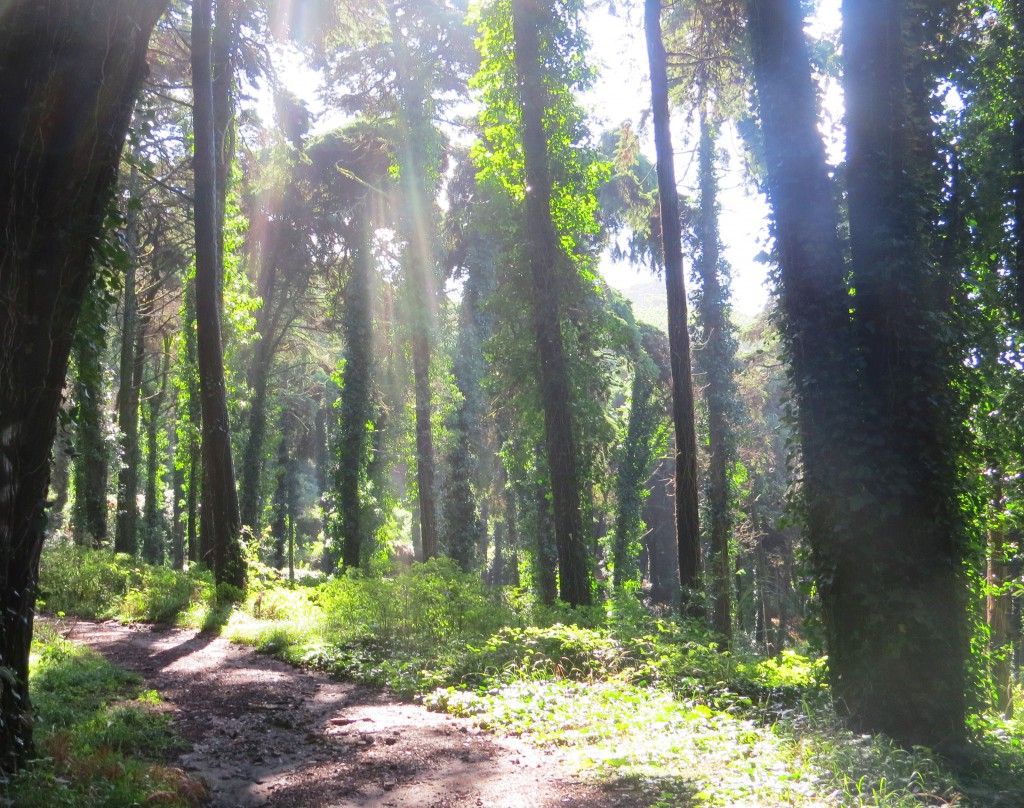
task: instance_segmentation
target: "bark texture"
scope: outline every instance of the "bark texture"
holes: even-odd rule
[[[209,561],[217,581],[243,587],[245,578],[239,543],[240,517],[233,467],[220,320],[221,277],[219,244],[223,223],[218,213],[211,45],[211,0],[195,0],[193,5],[192,60],[194,103],[194,142],[196,274],[195,278],[197,341],[202,421],[203,488],[201,529],[209,535],[200,541],[212,553]]]
[[[10,772],[22,765],[31,751],[31,723],[28,712],[28,660],[40,554],[45,524],[49,459],[72,341],[84,294],[93,271],[92,259],[144,67],[148,39],[165,3],[160,0],[25,0],[7,3],[0,18],[0,184],[0,336],[0,663],[5,683],[0,694],[0,771]]]
[[[847,458],[848,468],[859,469],[865,507],[851,507],[856,532],[841,544],[842,563],[833,580],[835,645],[830,651],[836,696],[849,705],[854,728],[881,731],[904,743],[942,746],[959,743],[965,732],[966,588],[960,579],[964,548],[960,534],[954,421],[959,409],[951,388],[951,369],[959,359],[950,340],[949,290],[956,284],[933,259],[926,243],[933,155],[919,31],[923,30],[920,6],[900,0],[845,0],[843,7],[849,222],[857,345],[863,353],[864,425],[859,437],[863,458]]]
[[[697,370],[703,375],[707,422],[708,478],[706,484],[706,502],[708,521],[710,582],[712,626],[727,648],[732,642],[732,591],[733,567],[730,549],[732,526],[732,494],[729,471],[735,459],[734,412],[738,405],[734,381],[736,347],[731,331],[728,314],[728,287],[722,284],[727,268],[722,261],[718,218],[718,185],[715,173],[716,131],[702,100],[698,157],[698,176],[700,199],[695,225],[699,249],[695,270],[700,282],[700,295],[695,307],[697,311],[697,341],[700,346],[695,356]]]
[[[749,0],[749,23],[780,266],[782,310],[801,437],[807,529],[821,598],[834,700],[856,731],[885,733],[906,745],[955,746],[964,736],[964,604],[960,581],[951,430],[947,416],[956,411],[945,374],[950,348],[937,336],[947,331],[941,290],[951,287],[928,266],[924,238],[924,132],[905,59],[912,39],[901,1],[844,3],[851,266],[845,264],[837,229],[838,216],[818,125],[799,0]],[[845,277],[850,270],[856,292],[853,314]]]
[[[680,213],[670,128],[666,56],[662,37],[660,0],[645,0],[645,31],[651,78],[652,101],[661,219],[661,228],[668,307],[668,324],[672,378],[672,407],[675,438],[675,504],[679,570],[683,613],[703,618],[703,605],[696,596],[699,591],[702,562],[700,551],[695,417],[686,293],[684,281]]]
[[[557,262],[561,253],[551,216],[552,183],[543,118],[547,107],[539,21],[551,12],[537,0],[512,0],[512,10],[516,69],[519,78],[527,193],[526,198],[525,248],[532,278],[533,308],[542,401],[545,419],[545,445],[551,480],[552,500],[559,569],[559,596],[572,605],[589,604],[592,599],[587,544],[582,522],[578,462],[571,407],[571,394],[562,331]]]

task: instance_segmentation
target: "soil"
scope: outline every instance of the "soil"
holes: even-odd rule
[[[212,808],[288,807],[433,808],[545,808],[564,805],[570,808],[636,808],[645,802],[618,787],[581,781],[560,751],[535,748],[516,738],[497,737],[477,729],[471,721],[435,713],[380,691],[299,669],[216,636],[190,631],[80,621],[69,627],[69,639],[87,644],[120,666],[143,675],[147,688],[156,689],[173,715],[177,731],[191,747],[176,764],[208,784]]]

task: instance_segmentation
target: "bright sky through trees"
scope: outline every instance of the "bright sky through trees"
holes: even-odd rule
[[[589,25],[594,63],[599,72],[597,83],[585,100],[595,113],[595,124],[601,129],[617,126],[627,120],[640,129],[645,151],[653,159],[653,144],[649,124],[650,89],[648,83],[641,11],[619,7],[614,15],[608,12],[606,5],[592,7]],[[768,302],[767,265],[755,258],[766,249],[768,237],[768,208],[763,197],[746,179],[739,156],[744,146],[734,128],[726,125],[722,145],[729,159],[721,181],[722,237],[725,247],[725,256],[733,270],[732,298],[735,311],[744,316],[755,316]],[[673,120],[677,133],[676,168],[685,194],[692,194],[696,179],[696,136],[694,132],[684,135],[682,131],[687,125],[682,115]],[[604,256],[601,271],[612,286],[624,290],[649,281],[648,272]],[[818,0],[818,10],[810,25],[811,33],[818,36],[829,35],[838,30],[841,21],[840,0]],[[824,103],[831,119],[839,122],[842,106],[841,92],[836,82],[831,82],[824,93]],[[832,138],[829,158],[834,161],[841,159],[841,143]]]

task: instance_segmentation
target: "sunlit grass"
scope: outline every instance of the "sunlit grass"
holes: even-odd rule
[[[166,764],[167,759],[181,747],[155,692],[142,690],[140,677],[117,668],[95,652],[64,640],[53,628],[39,626],[33,648],[31,690],[34,711],[37,757],[0,792],[7,804],[24,808],[97,808],[127,808],[140,805],[199,806],[205,798],[205,788],[182,771]]]
[[[991,808],[1024,806],[1024,718],[975,717],[971,759],[954,767],[924,750],[905,751],[880,738],[854,736],[841,728],[829,703],[824,661],[789,650],[776,659],[722,651],[703,625],[652,617],[635,598],[627,595],[587,609],[539,606],[522,592],[494,593],[444,559],[389,577],[357,575],[289,583],[267,567],[253,567],[246,599],[236,603],[184,577],[167,597],[174,608],[150,610],[170,614],[177,623],[217,628],[230,638],[298,664],[423,700],[429,706],[469,717],[489,730],[518,734],[536,744],[560,746],[584,775],[641,792],[651,806],[847,807],[916,808],[931,806]],[[161,577],[139,571],[139,603],[160,603],[145,594]],[[106,580],[117,581],[122,562],[107,555]]]

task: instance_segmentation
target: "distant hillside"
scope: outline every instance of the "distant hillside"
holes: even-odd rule
[[[663,278],[651,277],[641,282],[630,284],[618,289],[632,304],[635,317],[640,321],[655,326],[667,334],[667,306],[665,282]],[[734,326],[741,330],[751,324],[759,315],[745,314],[734,309],[732,315]],[[687,280],[689,290],[691,281]],[[690,312],[692,318],[692,306]]]
[[[667,306],[665,282],[662,278],[652,277],[641,282],[633,284],[619,290],[632,303],[634,314],[638,320],[656,327],[667,333]]]

